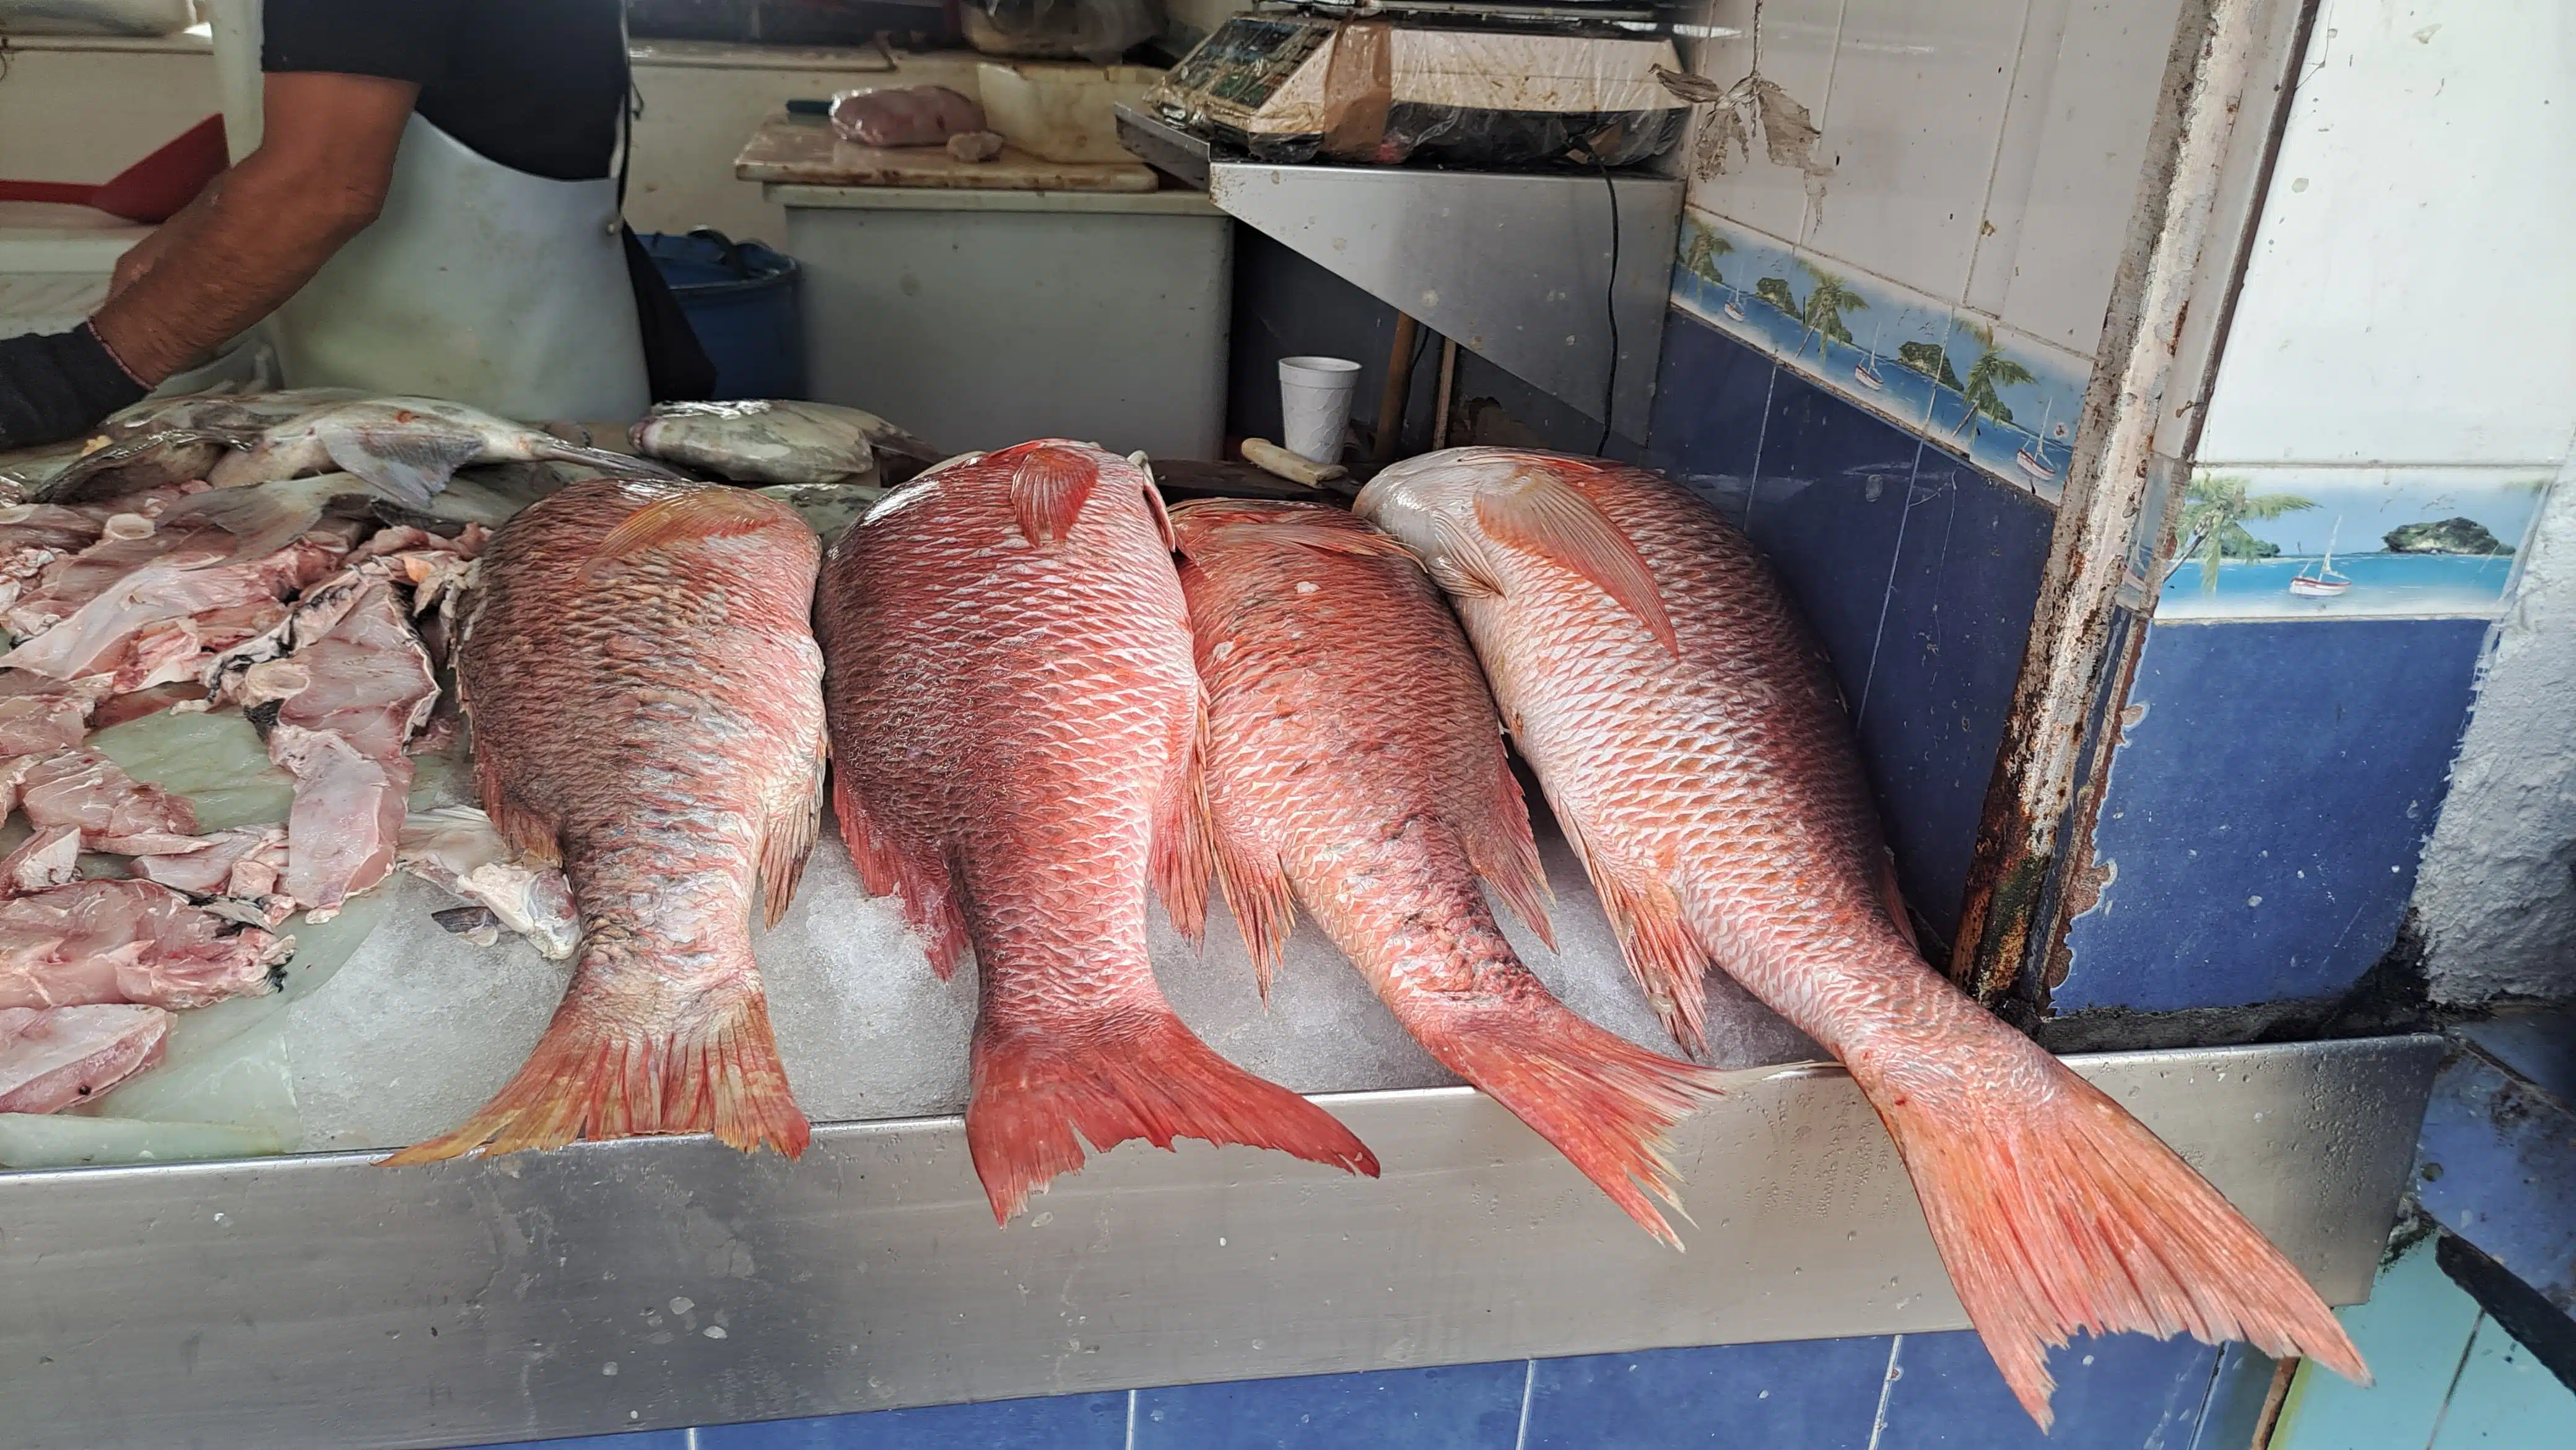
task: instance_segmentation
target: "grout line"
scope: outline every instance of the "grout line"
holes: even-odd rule
[[[1534,1358],[1527,1361],[1523,1393],[1521,1400],[1519,1421],[1513,1450],[1526,1450],[1526,1444],[1534,1385],[1536,1362]]]
[[[685,1450],[699,1450],[698,1427],[693,1426],[687,1428],[684,1433],[684,1444]]]
[[[1893,1386],[1900,1374],[1899,1358],[1904,1335],[1900,1333],[1891,1337],[1891,1345],[1867,1450],[1879,1450],[1881,1439],[1888,1423],[1887,1414]]]
[[[1136,1422],[1138,1391],[1131,1389],[1127,1394],[1126,1420],[1124,1446],[1126,1450],[1134,1450],[1136,1439]]]
[[[2427,1450],[2441,1439],[2441,1430],[2481,1331],[2490,1320],[2482,1309],[2473,1321],[2471,1329],[2445,1389],[2443,1400],[2434,1420],[2426,1445]]]
[[[1768,364],[1765,386],[1765,395],[1757,428],[1755,455],[1747,477],[1744,510],[1740,525],[1749,535],[1759,485],[1763,476],[1763,455],[1780,366],[1777,357],[1766,349],[1762,353]]]
[[[1916,457],[1910,464],[1906,479],[1906,494],[1900,513],[1899,528],[1891,553],[1890,563],[1883,589],[1881,610],[1875,626],[1869,659],[1858,699],[1852,705],[1851,714],[1856,731],[1865,717],[1892,602],[1895,583],[1902,560],[1906,535],[1916,504],[1915,488],[1921,471],[1921,461],[1926,443],[1918,437]]]

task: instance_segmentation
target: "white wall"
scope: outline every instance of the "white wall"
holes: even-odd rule
[[[181,35],[157,40],[20,36],[10,38],[0,82],[0,175],[13,179],[100,183],[220,109],[209,42],[202,36]]]

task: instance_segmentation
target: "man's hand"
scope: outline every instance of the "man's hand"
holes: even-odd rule
[[[413,83],[368,76],[301,72],[268,75],[264,85],[263,142],[119,264],[108,302],[91,321],[98,341],[137,379],[151,385],[196,362],[264,317],[299,290],[342,244],[373,221],[382,204],[405,123],[418,93]]]

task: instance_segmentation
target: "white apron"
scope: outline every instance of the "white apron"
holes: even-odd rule
[[[376,221],[350,241],[265,324],[286,387],[332,386],[451,399],[509,418],[615,421],[639,417],[650,401],[637,306],[623,246],[614,178],[566,182],[537,176],[492,162],[415,114],[406,124],[383,209]],[[248,45],[255,70],[258,26],[217,26],[217,40]]]

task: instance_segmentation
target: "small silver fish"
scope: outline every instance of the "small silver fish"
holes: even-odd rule
[[[428,398],[380,397],[348,402],[304,414],[266,429],[217,462],[204,478],[218,488],[273,482],[337,470],[353,474],[416,506],[425,505],[460,467],[476,464],[558,461],[588,465],[619,476],[673,476],[668,469],[648,461],[567,442],[541,429],[511,422],[461,404]]]
[[[365,396],[351,389],[311,388],[252,394],[203,393],[146,399],[109,417],[89,436],[46,455],[0,468],[0,477],[30,500],[69,503],[90,501],[204,477],[229,448],[240,447],[262,431],[310,413]]]
[[[906,481],[947,456],[942,450],[877,416],[855,408],[797,400],[744,400],[656,404],[630,431],[631,442],[643,455],[703,469],[736,483],[788,485],[890,485]]]

